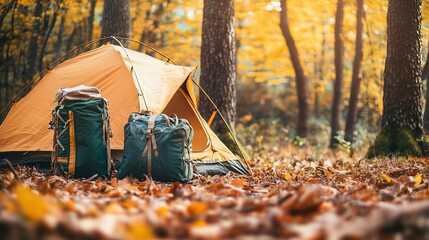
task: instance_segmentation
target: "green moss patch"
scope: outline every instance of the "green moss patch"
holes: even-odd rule
[[[372,158],[376,157],[397,155],[398,156],[410,156],[421,157],[427,155],[425,149],[427,149],[428,144],[424,140],[418,141],[418,137],[411,129],[407,128],[401,128],[394,126],[385,126],[377,136],[374,142],[370,147],[367,154],[367,158]]]

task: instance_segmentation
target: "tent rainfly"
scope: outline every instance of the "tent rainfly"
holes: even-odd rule
[[[155,114],[165,113],[170,114],[175,113],[178,117],[187,119],[194,129],[193,148],[191,158],[200,172],[210,174],[224,174],[231,171],[241,174],[248,174],[249,170],[246,166],[244,160],[235,155],[227,148],[210,128],[197,109],[192,80],[196,67],[187,67],[170,64],[139,52],[111,44],[105,44],[93,50],[83,53],[60,64],[48,72],[34,88],[23,98],[13,106],[0,127],[0,158],[8,158],[14,164],[21,164],[27,161],[32,162],[32,156],[49,156],[52,149],[52,142],[53,132],[47,128],[51,115],[55,93],[61,88],[81,85],[94,86],[100,89],[102,96],[108,100],[113,134],[111,141],[111,150],[119,152],[123,150],[124,134],[124,126],[132,112],[150,111]]]

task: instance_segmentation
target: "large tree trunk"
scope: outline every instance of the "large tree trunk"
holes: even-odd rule
[[[106,37],[113,36],[126,38],[130,38],[131,34],[131,23],[130,4],[130,0],[105,0],[104,3],[103,13],[102,26],[101,38]],[[129,42],[125,40],[120,42],[126,47],[129,47]],[[112,44],[118,44],[114,40]],[[101,43],[106,42],[105,40]]]
[[[422,81],[425,81],[426,79],[426,84],[425,109],[423,119],[424,130],[427,135],[429,131],[429,83],[428,85],[429,81],[429,50],[428,50],[425,64],[422,70]],[[429,46],[429,40],[428,42],[428,48]]]
[[[421,102],[422,96],[421,67],[421,24],[422,20],[421,11],[421,0],[389,0],[387,20],[387,52],[384,75],[384,81],[383,112],[381,125],[382,129],[376,138],[367,155],[368,157],[381,156],[395,154],[409,156],[420,156],[424,155],[422,110]]]
[[[309,114],[308,101],[308,91],[307,82],[300,60],[298,51],[296,47],[295,42],[291,34],[288,21],[287,8],[287,4],[286,0],[281,0],[280,25],[281,30],[286,43],[289,50],[291,61],[295,72],[296,78],[296,85],[298,100],[298,105],[299,109],[297,125],[296,130],[296,135],[300,137],[306,137],[308,133],[308,118]]]
[[[332,104],[331,115],[331,129],[330,144],[330,148],[334,149],[338,143],[337,137],[339,133],[340,129],[341,111],[342,103],[343,81],[344,52],[344,45],[342,37],[343,31],[344,8],[344,4],[342,0],[337,0],[337,6],[335,24],[335,70],[336,76],[334,84],[334,95]]]
[[[236,79],[235,52],[234,13],[234,0],[228,0],[220,1],[214,0],[204,0],[202,31],[201,58],[201,72],[200,83],[202,88],[210,95],[230,126],[234,128],[236,113]],[[202,115],[205,119],[209,118],[215,109],[204,95],[200,93],[199,104],[199,108]],[[226,133],[226,129],[223,128],[222,120],[217,116],[212,124],[212,129],[222,135]]]
[[[357,112],[358,98],[360,91],[360,85],[361,79],[359,76],[363,54],[363,28],[364,0],[357,0],[356,28],[355,55],[353,65],[352,80],[350,94],[349,104],[346,121],[345,132],[344,139],[352,144],[354,141],[354,134],[357,118]]]

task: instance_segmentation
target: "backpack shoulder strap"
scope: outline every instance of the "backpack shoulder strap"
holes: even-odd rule
[[[156,115],[151,115],[148,121],[148,126],[146,134],[147,142],[147,144],[141,156],[143,159],[147,154],[148,160],[148,176],[151,177],[152,153],[151,155],[152,149],[153,149],[155,156],[158,157],[158,150],[157,145],[155,140],[154,129],[156,117]]]

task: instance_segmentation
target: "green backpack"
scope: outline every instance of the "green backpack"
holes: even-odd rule
[[[118,178],[121,179],[128,176],[137,178],[141,180],[151,176],[154,180],[166,182],[175,182],[173,181],[185,182],[191,180],[193,175],[193,167],[190,158],[193,135],[193,129],[186,119],[179,119],[176,117],[169,117],[165,114],[157,115],[147,115],[136,113],[132,113],[129,118],[128,122],[124,128],[125,133],[124,150],[122,164],[118,171]]]
[[[101,97],[100,92],[96,87],[81,86],[71,88],[62,88],[57,92],[55,101],[59,103],[52,112],[53,117],[50,123],[50,128],[54,129],[54,144],[52,156],[52,167],[55,173],[58,173],[68,177],[81,178],[89,178],[95,175],[106,178],[110,178],[111,167],[110,154],[110,139],[111,135],[107,101]]]

